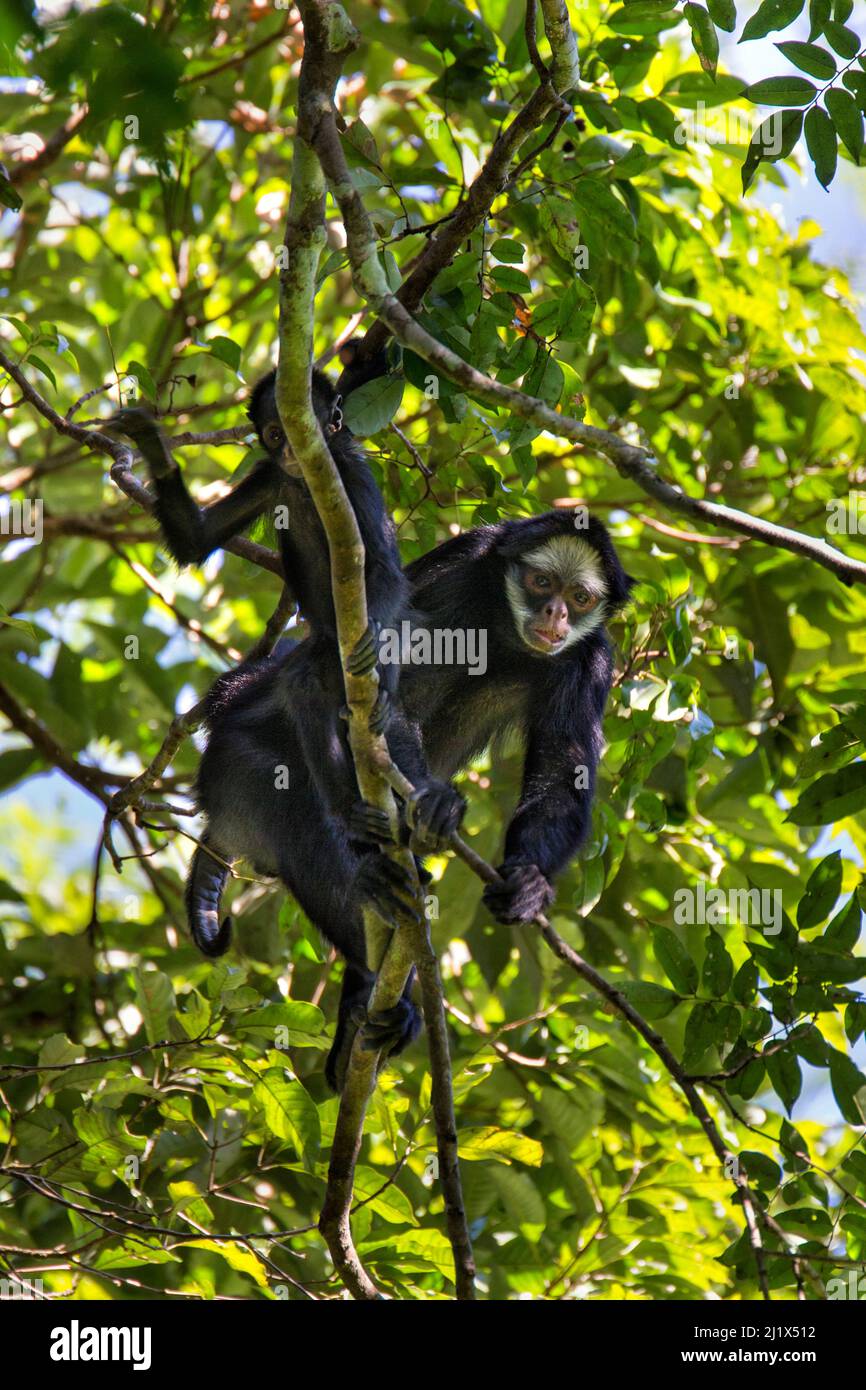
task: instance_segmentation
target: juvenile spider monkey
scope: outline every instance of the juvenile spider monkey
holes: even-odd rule
[[[156,514],[167,547],[178,564],[199,563],[269,509],[286,507],[290,521],[277,529],[285,580],[310,628],[310,636],[281,659],[243,667],[220,678],[211,693],[209,724],[229,702],[238,720],[228,742],[213,733],[199,773],[199,796],[209,824],[193,857],[187,885],[187,905],[193,940],[206,955],[219,956],[230,946],[231,918],[219,923],[219,901],[228,873],[225,863],[244,856],[261,872],[281,877],[314,924],[347,959],[336,1042],[328,1067],[329,1080],[338,1085],[354,1032],[349,1023],[365,1005],[374,981],[374,962],[367,960],[362,907],[369,904],[387,923],[395,924],[400,913],[417,910],[411,878],[374,843],[383,838],[379,814],[361,804],[342,711],[345,696],[332,593],[327,539],[312,498],[288,445],[277,408],[273,370],[254,387],[248,411],[266,455],[228,495],[203,509],[193,500],[152,414],[137,406],[118,411],[108,426],[136,442],[153,478]],[[364,454],[342,421],[342,399],[322,372],[312,372],[312,399],[315,413],[354,510],[365,548],[365,575],[369,628],[349,658],[348,669],[355,675],[368,674],[377,664],[378,633],[409,616],[408,585],[400,565],[394,528]],[[434,847],[445,842],[461,821],[466,803],[452,787],[428,777],[418,738],[397,715],[389,747],[400,768],[418,790],[411,810],[416,843]],[[421,1022],[409,997],[410,978],[403,1001],[390,1015],[367,1022],[366,1043],[393,1053],[417,1034]],[[276,765],[261,766],[244,714],[255,691],[259,698],[250,713],[251,726],[279,725],[278,765],[289,768],[289,791],[275,792]],[[380,692],[370,725],[379,733],[391,724],[399,667],[394,663],[379,663]],[[346,393],[387,369],[380,358],[341,378]],[[235,811],[247,795],[263,809],[255,824]]]

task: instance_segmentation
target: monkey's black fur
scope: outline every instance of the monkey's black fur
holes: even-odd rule
[[[572,513],[557,510],[532,518],[477,528],[444,543],[407,567],[417,624],[429,629],[477,628],[487,630],[487,673],[475,677],[459,666],[404,667],[400,677],[401,703],[407,718],[419,731],[431,775],[448,779],[506,730],[516,731],[524,754],[523,789],[505,835],[505,857],[498,869],[506,888],[488,887],[483,897],[497,919],[504,922],[527,921],[553,900],[550,880],[572,860],[589,831],[597,765],[603,742],[603,717],[613,675],[612,648],[602,625],[557,655],[542,655],[531,651],[520,637],[505,589],[509,566],[555,537],[578,537],[586,539],[599,556],[608,594],[599,613],[601,624],[626,602],[633,582],[622,568],[604,524],[590,517],[587,528],[576,532]],[[587,769],[587,787],[576,787],[577,768]]]
[[[310,636],[281,659],[245,665],[217,680],[209,698],[210,740],[200,767],[197,790],[208,825],[191,865],[185,894],[192,936],[205,955],[220,956],[230,945],[231,919],[220,922],[219,901],[228,873],[226,862],[248,857],[260,872],[280,877],[324,936],[347,958],[337,1035],[327,1068],[329,1080],[337,1086],[349,1052],[357,1011],[365,1005],[375,976],[367,964],[362,905],[371,905],[384,920],[396,922],[396,913],[416,910],[410,887],[398,867],[366,840],[355,774],[341,713],[344,692],[326,536],[303,478],[286,471],[294,462],[287,450],[275,399],[274,371],[255,385],[249,411],[266,454],[228,496],[203,509],[194,502],[151,414],[136,407],[118,412],[110,427],[133,438],[149,466],[155,490],[155,509],[166,544],[179,565],[199,562],[267,510],[282,504],[288,509],[288,524],[277,528],[285,579],[310,627]],[[360,675],[376,665],[376,635],[381,627],[398,624],[408,613],[408,583],[400,567],[394,529],[364,454],[342,422],[341,400],[326,376],[312,372],[312,403],[355,513],[365,548],[365,581],[370,629],[350,658],[350,669]],[[391,757],[420,791],[416,815],[418,834],[436,844],[458,826],[465,805],[456,792],[429,779],[417,738],[402,726]],[[379,1017],[366,1027],[367,1041],[398,1052],[421,1028],[407,988],[406,997],[388,1018]],[[379,665],[378,728],[387,726],[399,670],[391,663]],[[351,388],[383,372],[381,363],[360,366]],[[279,768],[288,774],[288,787],[278,791]]]
[[[358,1020],[370,994],[376,973],[368,966],[362,906],[369,903],[388,921],[396,911],[416,911],[409,887],[394,864],[379,852],[354,841],[346,819],[328,810],[332,783],[355,783],[349,750],[332,723],[325,766],[309,760],[309,751],[315,732],[309,730],[305,707],[297,708],[298,663],[304,663],[304,679],[310,678],[307,640],[285,654],[221,676],[208,698],[209,740],[199,768],[197,794],[208,821],[206,847],[195,852],[187,885],[187,906],[194,937],[204,949],[213,940],[218,952],[228,944],[230,918],[219,927],[220,898],[228,873],[221,860],[247,859],[258,873],[279,877],[311,921],[346,959],[336,1035],[325,1069],[330,1086],[340,1090]],[[410,997],[411,979],[400,1004],[387,1019],[377,1016],[365,1030],[367,1040],[384,1043],[389,1054],[401,1051],[420,1032],[421,1018]],[[444,834],[451,828],[452,791],[443,789],[449,799]],[[411,777],[411,757],[404,757],[404,768]]]
[[[539,517],[478,528],[447,542],[407,567],[412,586],[414,630],[477,629],[487,631],[487,670],[477,676],[457,665],[402,666],[398,710],[387,737],[394,757],[405,769],[415,739],[420,739],[431,774],[446,780],[510,728],[517,732],[524,752],[523,789],[506,834],[505,857],[499,869],[505,886],[486,890],[485,900],[498,921],[528,921],[553,900],[552,878],[574,857],[589,829],[596,770],[602,744],[603,717],[613,671],[612,651],[602,623],[626,602],[631,586],[603,524],[593,518],[581,533],[598,558],[607,594],[597,613],[598,626],[557,655],[534,653],[521,637],[505,589],[509,567],[553,538],[577,535],[571,514],[553,511]],[[222,843],[277,872],[307,912],[347,957],[346,994],[369,992],[369,975],[355,943],[361,940],[354,885],[356,853],[339,826],[321,819],[321,800],[310,783],[297,784],[295,797],[273,791],[272,768],[298,758],[290,724],[280,707],[281,668],[300,654],[262,664],[232,700],[213,708],[211,740],[201,768],[201,798],[214,825],[218,814]],[[344,1038],[347,1011],[341,1003],[337,1040],[328,1071],[333,1081]],[[394,1051],[399,1051],[418,1029],[414,1018]],[[273,867],[289,844],[292,862]],[[586,768],[586,784],[577,776]]]

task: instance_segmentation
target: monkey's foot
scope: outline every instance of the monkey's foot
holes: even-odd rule
[[[406,818],[410,831],[410,846],[416,853],[432,853],[446,849],[452,835],[460,827],[466,808],[466,803],[463,797],[447,783],[432,781],[413,794],[406,806]]]
[[[357,896],[391,927],[397,929],[401,915],[418,918],[420,910],[419,899],[413,877],[402,865],[380,853],[372,853],[364,856],[357,872],[354,885]]]
[[[362,676],[370,673],[376,666],[381,625],[371,619],[363,636],[355,646],[349,656],[346,665],[348,672],[355,676]]]
[[[489,884],[484,891],[482,899],[497,921],[504,924],[513,924],[531,921],[537,915],[542,912],[554,901],[555,891],[537,865],[529,863],[510,863],[506,862],[496,870],[504,881],[503,885]]]
[[[387,813],[361,800],[351,808],[348,818],[349,838],[362,844],[374,846],[394,844],[395,843]]]
[[[393,1008],[376,1013],[363,1010],[359,1021],[360,1044],[364,1051],[381,1051],[387,1057],[398,1054],[417,1037],[422,1025],[421,1015],[411,1000],[404,997]]]

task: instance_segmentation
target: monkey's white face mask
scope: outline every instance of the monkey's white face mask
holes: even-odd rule
[[[518,633],[525,644],[534,652],[544,655],[557,655],[583,639],[604,623],[608,588],[601,556],[588,540],[579,536],[562,535],[553,537],[511,564],[506,576],[506,593]]]

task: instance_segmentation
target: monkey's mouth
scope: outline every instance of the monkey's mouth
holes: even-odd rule
[[[286,473],[289,477],[296,479],[303,479],[303,474],[300,465],[295,457],[286,445],[281,452],[279,459],[279,465],[282,471]]]
[[[566,634],[562,634],[552,629],[545,629],[540,627],[530,626],[527,632],[527,640],[529,645],[542,652],[553,653],[559,650],[564,643]]]

